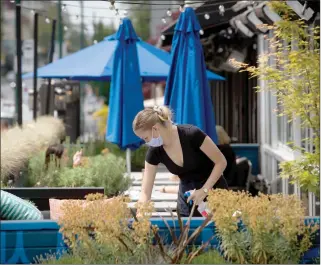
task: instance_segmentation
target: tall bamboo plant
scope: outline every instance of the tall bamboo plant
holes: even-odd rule
[[[318,196],[320,179],[319,175],[320,145],[320,74],[319,27],[309,25],[304,21],[297,18],[293,11],[284,2],[278,1],[271,1],[270,4],[273,10],[281,16],[282,20],[271,26],[263,25],[267,27],[274,33],[272,38],[269,39],[269,52],[259,55],[257,67],[246,64],[242,64],[234,61],[235,64],[242,67],[242,71],[248,71],[251,77],[255,77],[265,81],[266,88],[258,87],[259,93],[264,89],[270,90],[277,98],[278,105],[283,107],[276,109],[278,115],[283,116],[287,116],[289,122],[299,121],[302,129],[308,128],[313,130],[313,136],[309,139],[302,139],[302,141],[309,141],[313,146],[312,150],[305,150],[298,146],[296,146],[292,143],[288,143],[292,149],[296,150],[300,154],[298,158],[293,161],[288,161],[280,163],[282,177],[291,179],[291,183],[299,183],[302,190],[313,192]],[[275,64],[271,65],[268,58],[273,58]]]

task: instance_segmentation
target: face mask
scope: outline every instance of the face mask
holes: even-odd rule
[[[163,141],[160,135],[158,138],[154,138],[153,135],[153,130],[152,132],[152,139],[148,142],[146,144],[152,147],[159,147],[163,145]]]

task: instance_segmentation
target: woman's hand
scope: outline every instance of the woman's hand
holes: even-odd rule
[[[160,187],[155,187],[155,191],[160,191],[158,192],[166,193],[165,186],[158,186]]]
[[[188,204],[191,200],[197,205],[198,205],[202,202],[203,202],[207,195],[202,189],[197,189],[199,190],[196,190],[188,197],[187,202]]]

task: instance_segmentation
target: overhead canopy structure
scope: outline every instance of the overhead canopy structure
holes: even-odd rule
[[[207,1],[201,6],[195,9],[196,14],[204,33],[200,38],[206,38],[214,32],[218,32],[222,29],[231,26],[239,31],[246,37],[252,38],[257,33],[266,33],[259,30],[256,25],[264,23],[269,24],[277,20],[278,15],[271,10],[267,5],[268,1],[237,1],[221,0],[219,1]],[[320,9],[320,1],[289,0],[291,1],[284,1],[300,18],[308,22],[313,20]],[[176,22],[174,22],[163,31],[164,39],[162,42],[162,46],[167,46],[171,44],[173,37]]]

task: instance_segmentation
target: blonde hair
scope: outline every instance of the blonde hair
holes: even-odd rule
[[[142,130],[146,130],[151,129],[156,123],[160,123],[165,127],[167,122],[172,120],[172,112],[168,107],[164,106],[155,106],[152,108],[146,108],[138,113],[134,119],[133,124],[133,130],[136,131],[142,129]]]
[[[218,143],[221,145],[226,144],[230,144],[231,140],[230,138],[222,126],[217,125],[216,128],[216,130],[218,138]]]

